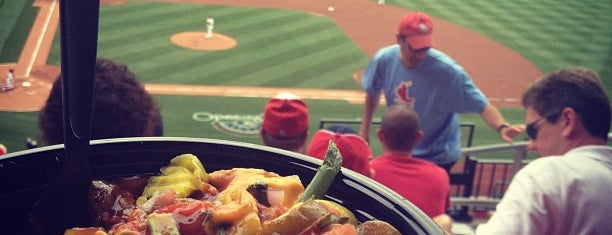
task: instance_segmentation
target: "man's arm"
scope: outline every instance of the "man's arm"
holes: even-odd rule
[[[381,95],[380,93],[373,95],[366,92],[364,107],[362,122],[360,127],[359,134],[361,136],[368,142],[369,142],[370,130],[374,112],[376,111],[377,107],[379,104]]]
[[[522,125],[511,125],[507,123],[505,119],[501,113],[496,107],[489,103],[483,110],[480,114],[481,117],[485,123],[495,130],[498,131],[502,139],[508,143],[512,143],[514,137],[524,132],[526,126]]]

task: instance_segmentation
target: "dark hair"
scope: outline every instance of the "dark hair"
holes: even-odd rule
[[[128,70],[127,66],[108,59],[97,58],[94,79],[91,131],[91,139],[150,136],[161,135],[162,124],[160,111],[153,99],[133,73]],[[49,96],[39,115],[39,126],[42,132],[42,140],[48,145],[64,143],[63,133],[62,94],[61,73],[54,83]]]
[[[525,109],[532,108],[542,116],[547,118],[548,122],[556,122],[561,112],[564,108],[571,108],[576,112],[584,126],[591,135],[607,140],[611,119],[611,108],[609,99],[601,85],[599,78],[596,72],[583,68],[569,68],[555,71],[538,81],[524,93],[522,100],[522,105]]]
[[[396,104],[387,108],[382,119],[380,129],[385,140],[385,144],[389,149],[393,150],[410,151],[414,147],[419,129],[419,119],[417,113],[409,106],[405,104]]]
[[[328,127],[324,129],[326,129],[332,132],[344,134],[358,134],[358,132],[357,132],[350,127],[346,125],[332,125]]]
[[[261,136],[262,140],[266,146],[268,146],[282,149],[292,151],[296,150],[303,146],[308,137],[308,129],[295,137],[285,138],[279,138],[271,136],[269,133],[265,132],[265,129],[261,129]]]

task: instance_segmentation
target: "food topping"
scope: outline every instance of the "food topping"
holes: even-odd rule
[[[142,186],[143,179],[138,177],[113,183],[105,181],[94,181],[90,196],[90,205],[96,225],[104,228],[77,228],[66,230],[66,235],[105,235],[109,234],[134,235],[180,234],[185,235],[200,235],[204,234],[221,235],[278,235],[357,234],[383,234],[378,231],[368,229],[381,227],[389,229],[386,223],[368,222],[359,225],[352,212],[338,203],[321,199],[333,181],[341,166],[341,156],[331,141],[326,158],[306,190],[297,176],[282,176],[262,169],[244,168],[235,168],[207,173],[203,165],[197,157],[191,154],[183,154],[172,159],[169,165],[160,169],[161,174],[148,179],[146,186]],[[142,190],[141,194],[137,193],[138,189]]]
[[[194,193],[198,193],[202,196],[209,194],[215,194],[217,191],[209,187],[208,182],[208,175],[199,159],[195,156],[191,154],[184,154],[173,158],[168,166],[161,169],[161,175],[151,177],[141,196],[137,200],[137,204],[140,205],[150,198],[156,193],[168,190],[172,190],[176,193],[177,197],[185,198],[190,196]]]

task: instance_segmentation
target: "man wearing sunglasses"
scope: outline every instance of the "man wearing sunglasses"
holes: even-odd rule
[[[502,200],[497,206],[496,211],[487,223],[477,227],[477,234],[612,234],[612,226],[609,215],[612,211],[612,147],[607,145],[607,137],[610,130],[611,114],[610,100],[601,86],[597,73],[581,68],[571,68],[555,71],[537,82],[523,94],[522,104],[526,111],[527,133],[530,139],[527,149],[538,152],[541,157],[529,163],[516,174]]]
[[[383,91],[387,107],[397,103],[403,103],[412,106],[419,116],[421,123],[421,128],[424,134],[422,141],[414,148],[413,153],[415,157],[427,160],[440,166],[448,172],[459,158],[461,151],[461,133],[458,113],[479,113],[483,120],[492,128],[498,131],[504,141],[511,142],[513,137],[523,132],[523,125],[509,125],[496,107],[490,104],[485,96],[473,82],[465,70],[446,54],[433,48],[433,33],[434,27],[429,15],[419,12],[413,12],[407,14],[401,19],[396,37],[397,44],[390,45],[379,50],[368,65],[362,79],[362,86],[366,93],[363,115],[363,121],[360,128],[360,135],[365,138],[369,138],[372,119]]]

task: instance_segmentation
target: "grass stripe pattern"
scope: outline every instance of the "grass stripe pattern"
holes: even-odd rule
[[[559,0],[515,0],[511,1],[501,0],[473,0],[463,1],[447,0],[425,1],[393,0],[387,2],[411,9],[422,11],[484,34],[520,53],[529,60],[533,62],[544,72],[549,72],[563,67],[578,66],[585,66],[600,72],[603,78],[612,76],[606,68],[612,66],[609,62],[610,50],[612,43],[612,1],[590,0],[579,1]],[[612,81],[608,79],[604,81],[608,91],[612,91]]]
[[[315,16],[301,11],[277,9],[263,9],[182,3],[161,3],[141,1],[130,1],[126,4],[107,6],[101,6],[99,33],[98,55],[126,63],[144,82],[244,86],[294,87],[332,89],[360,89],[352,77],[353,73],[366,66],[369,59],[345,33],[333,22],[328,18]],[[172,44],[169,36],[186,31],[205,31],[204,19],[209,15],[215,16],[215,32],[234,38],[239,43],[234,49],[222,51],[197,51],[182,48]],[[59,47],[53,47],[50,57],[59,58]],[[52,63],[55,59],[50,58],[48,62]]]

